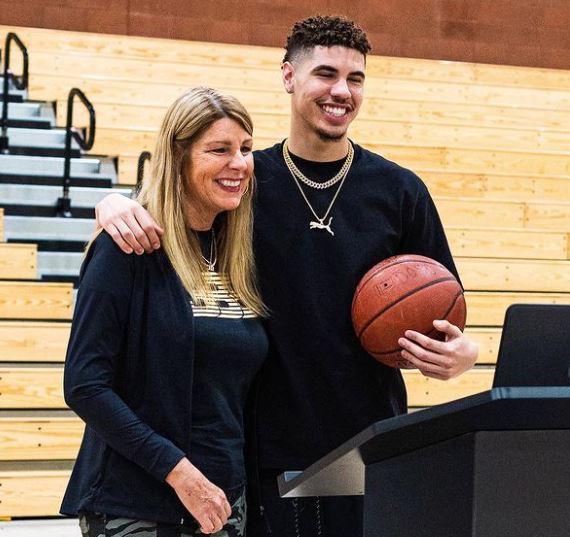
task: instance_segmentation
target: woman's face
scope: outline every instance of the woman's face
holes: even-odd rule
[[[187,175],[187,213],[190,226],[194,229],[210,229],[214,219],[219,212],[234,210],[239,206],[241,199],[251,179],[253,171],[252,138],[237,122],[229,118],[222,118],[213,123],[200,137],[195,140],[190,149],[190,162]]]

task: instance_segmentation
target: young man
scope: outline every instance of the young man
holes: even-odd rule
[[[283,471],[305,468],[373,422],[406,412],[406,392],[400,371],[378,364],[361,348],[353,332],[350,315],[352,295],[361,276],[378,261],[400,253],[422,254],[436,259],[457,274],[437,212],[424,184],[411,172],[349,141],[346,130],[358,113],[363,97],[366,55],[371,49],[364,32],[349,20],[336,17],[312,17],[295,24],[288,39],[282,69],[283,86],[291,96],[291,130],[287,141],[255,153],[255,171],[258,183],[254,243],[262,296],[271,313],[268,323],[271,345],[270,354],[260,377],[254,413],[258,483],[250,483],[255,505],[250,503],[248,537],[286,536],[358,536],[362,534],[362,498],[279,499],[275,477]],[[401,340],[402,356],[427,376],[445,380],[463,373],[475,363],[478,349],[457,327],[443,321],[434,321],[436,328],[447,335],[444,343],[410,331]],[[116,195],[101,202],[97,208],[98,221],[125,251],[147,252],[159,246],[161,230],[138,204]]]

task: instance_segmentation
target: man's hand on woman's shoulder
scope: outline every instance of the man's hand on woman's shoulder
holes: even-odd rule
[[[160,240],[164,230],[155,222],[151,216],[139,203],[120,194],[110,194],[101,200],[96,206],[95,210],[97,227],[102,227],[125,253],[129,254],[134,252],[139,255],[152,252],[160,247]]]

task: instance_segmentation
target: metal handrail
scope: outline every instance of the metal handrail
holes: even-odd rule
[[[66,134],[64,160],[63,189],[62,197],[58,198],[57,209],[58,216],[68,217],[72,216],[71,211],[69,193],[70,185],[71,143],[72,137],[83,150],[87,151],[91,149],[94,143],[96,126],[95,111],[92,104],[81,90],[77,88],[72,88],[69,93],[67,103]],[[89,113],[89,132],[88,139],[84,140],[78,132],[72,127],[74,102],[75,97],[79,97]]]
[[[145,162],[151,160],[151,153],[148,151],[144,151],[138,156],[137,168],[136,191],[139,192],[144,176],[144,168]]]
[[[11,77],[15,87],[20,90],[24,90],[28,87],[29,73],[29,59],[26,47],[15,33],[11,32],[7,34],[5,45],[5,56],[3,72],[3,99],[2,116],[0,122],[1,127],[0,142],[0,152],[7,152],[9,143],[7,134],[8,122],[9,80]],[[23,58],[23,72],[20,78],[15,76],[10,72],[10,51],[12,42],[15,42],[21,50]]]

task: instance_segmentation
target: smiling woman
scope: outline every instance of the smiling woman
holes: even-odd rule
[[[189,168],[188,170],[187,219],[192,229],[202,230],[211,228],[215,217],[221,212],[235,209],[239,206],[242,196],[249,186],[253,171],[252,136],[231,118],[222,118],[213,123],[193,144],[190,150]]]
[[[158,135],[150,178],[144,184],[137,199],[163,227],[162,248],[143,256],[130,256],[118,249],[106,233],[99,234],[90,245],[82,269],[64,375],[65,401],[87,424],[82,444],[61,509],[64,514],[79,515],[83,537],[146,534],[180,537],[206,533],[234,537],[244,535],[245,521],[244,409],[248,389],[266,354],[268,341],[260,320],[265,311],[256,287],[252,250],[252,219],[253,167],[251,118],[238,100],[208,88],[196,88],[181,96],[168,110]]]
[[[162,244],[180,279],[191,296],[198,301],[208,301],[212,298],[200,264],[187,261],[200,259],[202,254],[199,237],[196,231],[212,230],[220,251],[218,267],[221,272],[227,274],[233,290],[244,304],[260,314],[264,311],[254,285],[251,237],[252,233],[252,198],[254,187],[248,188],[253,179],[252,133],[253,125],[249,114],[237,99],[206,88],[198,88],[180,97],[167,111],[159,132],[153,158],[151,178],[144,183],[137,199],[155,218],[165,231]]]

